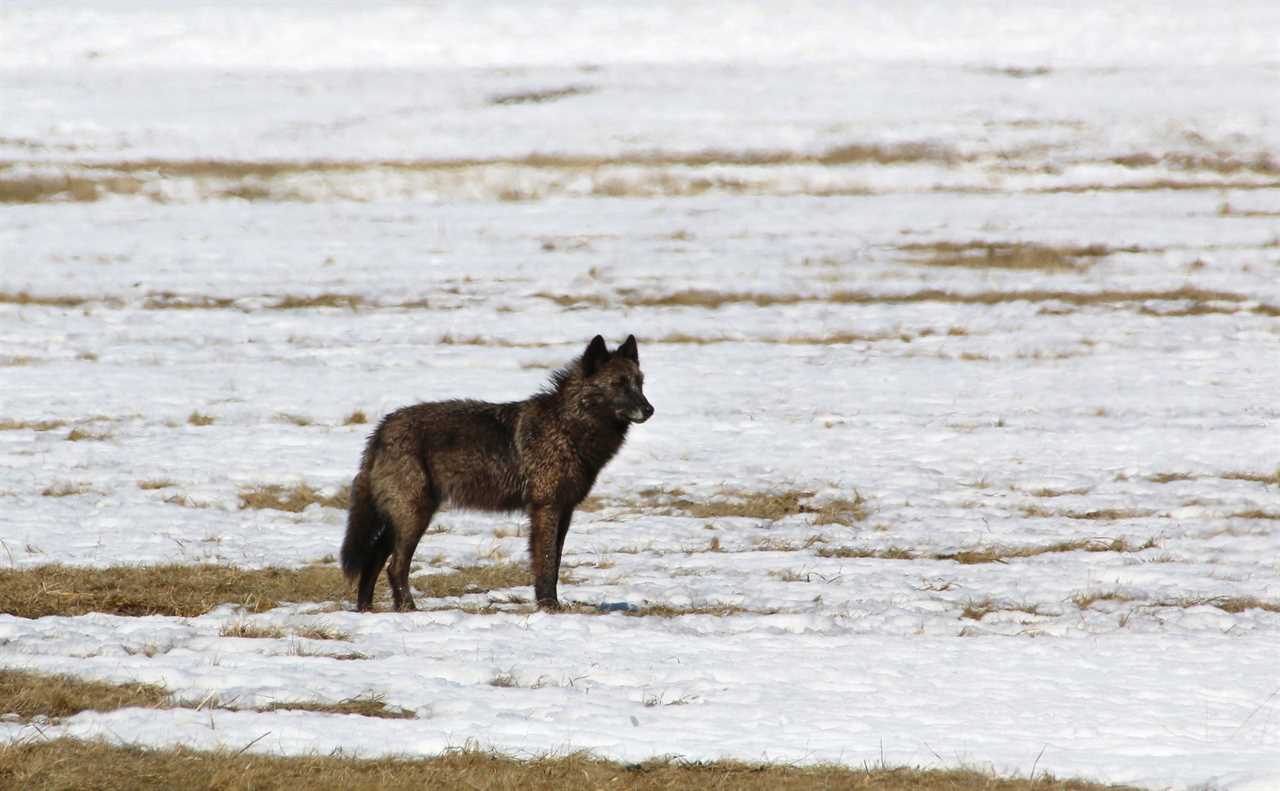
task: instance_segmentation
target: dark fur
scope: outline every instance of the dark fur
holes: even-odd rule
[[[556,610],[560,558],[574,508],[588,495],[600,471],[622,446],[630,423],[646,421],[654,411],[644,395],[635,338],[631,336],[612,354],[596,335],[582,356],[554,374],[547,389],[523,401],[497,404],[470,400],[455,400],[417,404],[388,414],[370,437],[352,487],[347,529],[341,551],[342,568],[348,579],[358,579],[357,610],[370,610],[377,577],[388,558],[387,574],[396,610],[415,609],[408,583],[409,568],[415,549],[438,507],[446,503],[465,508],[493,511],[526,510],[531,520],[529,544],[537,605]]]

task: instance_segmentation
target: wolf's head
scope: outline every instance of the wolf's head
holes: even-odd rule
[[[644,377],[639,364],[636,338],[632,335],[612,353],[608,351],[604,339],[597,334],[588,345],[582,357],[580,366],[581,380],[578,386],[578,397],[596,414],[602,413],[621,423],[644,423],[654,414],[654,409],[643,393]]]

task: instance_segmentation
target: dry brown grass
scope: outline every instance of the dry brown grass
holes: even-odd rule
[[[214,423],[216,419],[212,416],[201,413],[197,411],[193,411],[187,418],[187,423],[191,425],[200,427],[210,425]]]
[[[33,295],[26,291],[16,292],[6,292],[0,291],[0,304],[11,304],[25,306],[64,307],[62,308],[78,307],[84,305],[88,300],[82,297],[65,295]],[[0,203],[6,202],[1,197]]]
[[[305,427],[313,425],[314,421],[308,417],[291,413],[278,413],[274,418],[276,422],[288,424],[301,427]]]
[[[972,158],[938,144],[909,143],[847,144],[816,153],[781,150],[708,150],[684,153],[643,151],[603,157],[537,153],[522,157],[356,161],[324,160],[257,161],[148,159],[101,162],[79,172],[56,175],[0,173],[0,203],[92,202],[114,195],[142,196],[163,201],[147,187],[160,179],[186,178],[201,181],[201,192],[208,198],[255,200],[305,200],[305,196],[282,181],[297,175],[353,174],[390,171],[406,173],[446,173],[495,167],[566,171],[593,174],[608,168],[693,168],[718,165],[761,167],[785,165],[814,165],[837,166],[860,164],[895,165],[925,162],[951,164]],[[694,195],[712,189],[747,191],[758,189],[752,181],[721,174],[709,174],[687,180],[658,178],[660,189]],[[554,101],[589,91],[580,85],[546,91],[527,91],[490,97],[493,103],[501,105]],[[596,195],[629,194],[625,180],[602,180],[596,186]],[[517,200],[538,197],[512,188],[503,195],[504,199]],[[836,189],[831,194],[864,193],[862,189]]]
[[[927,289],[901,293],[882,293],[846,290],[809,294],[729,291],[694,289],[655,295],[632,290],[619,290],[613,298],[595,294],[579,296],[541,293],[535,295],[565,306],[588,304],[605,307],[615,305],[630,307],[690,307],[716,309],[732,304],[749,304],[762,307],[820,302],[834,304],[890,304],[941,303],[979,305],[991,305],[1017,302],[1060,303],[1076,307],[1129,307],[1152,301],[1191,302],[1219,312],[1251,311],[1257,313],[1280,311],[1280,307],[1259,305],[1248,308],[1218,307],[1204,303],[1242,303],[1251,300],[1249,296],[1232,292],[1211,290],[1188,285],[1174,289],[1158,290],[1123,290],[1079,291],[1034,289],[1022,290],[995,290],[961,293],[935,289]]]
[[[343,425],[349,426],[352,425],[363,425],[368,423],[367,415],[360,409],[355,410],[343,420]]]
[[[350,489],[346,485],[331,495],[326,495],[306,484],[302,483],[291,486],[273,484],[256,486],[242,489],[239,495],[240,509],[268,509],[297,513],[314,504],[330,508],[345,509],[349,506]]]
[[[62,420],[41,420],[35,421],[4,418],[0,418],[0,431],[15,430],[49,431],[61,428],[67,425],[66,421]]]
[[[703,519],[738,517],[774,521],[790,516],[802,514],[815,514],[815,524],[841,524],[848,525],[864,520],[869,512],[868,504],[860,493],[855,492],[853,498],[835,498],[820,502],[815,500],[815,492],[803,490],[749,491],[730,489],[723,490],[719,498],[712,500],[693,500],[680,488],[666,489],[655,487],[638,491],[635,498],[624,500],[606,500],[590,498],[578,507],[583,510],[593,511],[608,506],[620,507],[663,514],[681,514]]]
[[[89,493],[93,491],[91,486],[86,483],[79,483],[61,482],[50,485],[41,491],[41,495],[47,497],[61,497],[74,496]]]
[[[1261,520],[1280,520],[1280,512],[1268,511],[1261,509],[1249,509],[1232,513],[1228,516],[1235,518]]]
[[[549,342],[521,342],[498,338],[488,338],[480,336],[460,336],[449,333],[443,333],[436,343],[443,345],[478,346],[496,348],[547,348],[557,345]]]
[[[927,329],[917,333],[905,332],[893,332],[869,334],[852,332],[835,332],[821,335],[815,334],[791,335],[779,337],[756,337],[746,338],[738,337],[693,335],[686,333],[672,333],[660,338],[645,340],[649,344],[700,345],[710,345],[730,343],[755,343],[777,345],[811,345],[832,346],[889,341],[909,342],[918,337],[926,337],[935,333]]]
[[[470,593],[482,593],[495,590],[524,587],[532,584],[533,580],[529,566],[519,563],[499,563],[495,564],[463,567],[441,574],[419,575],[411,579],[412,586],[424,596],[433,598],[454,597]]]
[[[749,609],[737,605],[723,604],[714,604],[678,606],[656,604],[639,607],[633,607],[622,612],[629,617],[644,617],[673,618],[694,615],[709,615],[717,617],[724,617],[743,614],[774,614],[779,611],[775,609]]]
[[[1233,614],[1252,609],[1258,609],[1269,612],[1280,612],[1280,602],[1262,600],[1256,597],[1238,597],[1223,596],[1204,599],[1190,599],[1179,602],[1179,606],[1186,607],[1202,605],[1208,605]]]
[[[840,524],[848,526],[865,520],[870,514],[869,506],[860,493],[856,492],[852,499],[842,498],[834,499],[827,502],[820,508],[814,521],[814,525]]]
[[[1138,153],[1110,158],[1108,162],[1130,168],[1148,168],[1160,165],[1179,170],[1194,171],[1206,171],[1227,175],[1246,173],[1265,175],[1280,175],[1280,163],[1270,153],[1238,154],[1220,151],[1211,153],[1171,152],[1158,156],[1148,153]]]
[[[277,626],[263,625],[254,624],[249,622],[238,621],[222,625],[219,632],[220,636],[251,639],[280,639],[286,636],[285,630]]]
[[[705,519],[712,518],[739,517],[761,519],[773,521],[797,514],[816,514],[820,510],[807,502],[814,496],[814,492],[793,490],[778,492],[726,492],[732,499],[708,501],[696,501],[682,498],[672,499],[670,508],[682,511],[693,517]]]
[[[177,485],[174,481],[163,479],[152,479],[148,480],[140,480],[136,483],[141,490],[155,490],[173,487]]]
[[[104,176],[96,175],[63,175],[51,176],[28,174],[15,176],[0,175],[0,203],[33,203],[54,201],[85,202],[95,201],[108,194],[137,194],[142,191],[143,181],[134,177],[115,175]]]
[[[650,487],[636,492],[634,497],[622,499],[588,498],[579,505],[579,510],[591,512],[610,507],[670,515],[675,514],[704,519],[739,517],[775,521],[792,515],[815,514],[815,524],[851,524],[865,519],[869,512],[868,504],[860,493],[855,492],[853,498],[835,498],[824,501],[815,501],[816,492],[804,490],[754,491],[724,489],[716,499],[693,499],[681,488]]]
[[[1146,477],[1153,482],[1163,484],[1181,481],[1192,480],[1196,478],[1195,474],[1183,472],[1173,472],[1169,473],[1156,473]]]
[[[162,292],[153,292],[147,295],[143,303],[143,308],[149,310],[199,310],[226,309],[235,307],[236,299],[227,297],[218,297],[207,295],[183,295],[167,291]]]
[[[1155,511],[1145,509],[1123,508],[1109,508],[1083,511],[1065,510],[1060,514],[1070,519],[1085,520],[1113,521],[1144,518],[1156,515]]]
[[[1000,611],[1016,611],[1036,615],[1040,614],[1038,609],[1035,605],[1001,603],[989,598],[968,601],[960,614],[963,619],[980,620],[990,613]]]
[[[1087,609],[1097,602],[1102,601],[1133,601],[1133,597],[1118,591],[1090,591],[1073,594],[1070,598],[1072,602],[1080,609]]]
[[[1269,473],[1261,473],[1238,471],[1225,473],[1221,477],[1227,480],[1240,480],[1261,483],[1268,485],[1280,486],[1280,466],[1277,469]]]
[[[817,552],[817,556],[832,558],[875,558],[879,559],[951,561],[966,565],[993,563],[1004,563],[1010,560],[1033,557],[1046,554],[1071,552],[1076,551],[1134,553],[1159,546],[1153,538],[1136,545],[1125,539],[1111,539],[1099,538],[1054,542],[1049,544],[1016,546],[996,545],[942,553],[919,553],[900,547],[881,549],[853,547],[821,547]]]
[[[1055,498],[1065,496],[1077,496],[1086,494],[1091,490],[1090,487],[1080,487],[1069,489],[1057,489],[1045,487],[1031,490],[1027,493],[1032,496],[1042,498]]]
[[[0,174],[0,203],[34,203],[54,201],[95,201],[113,195],[143,196],[157,201],[165,199],[148,186],[162,179],[191,179],[199,182],[201,194],[211,199],[307,201],[306,194],[285,182],[293,176],[384,172],[453,174],[470,169],[513,168],[560,171],[595,176],[593,193],[605,196],[638,194],[698,194],[714,189],[739,193],[761,192],[759,180],[714,172],[677,178],[663,170],[723,165],[752,168],[803,165],[838,167],[856,165],[898,166],[925,163],[945,166],[977,160],[979,156],[931,143],[905,142],[901,143],[850,143],[815,153],[789,150],[708,150],[689,152],[638,151],[609,156],[534,154],[520,157],[396,160],[261,160],[257,161],[152,159],[102,162],[74,173],[47,175],[32,173]],[[1150,168],[1161,164],[1178,170],[1217,173],[1218,179],[1183,179],[1161,176],[1124,184],[1059,184],[1028,190],[1032,192],[1087,192],[1091,191],[1273,189],[1280,185],[1274,178],[1260,183],[1257,176],[1276,176],[1276,160],[1268,154],[1238,155],[1220,153],[1173,153],[1158,157],[1142,153],[1112,158],[1109,162],[1132,168]],[[581,85],[542,91],[523,91],[491,97],[491,101],[506,105],[557,100],[583,92]],[[609,178],[611,168],[656,170],[647,183],[637,189],[627,178]],[[857,186],[814,187],[807,191],[815,195],[867,194],[868,190]],[[995,170],[1024,169],[1047,170],[1039,165],[1009,164],[1022,153],[1015,151],[1000,156]],[[512,188],[499,195],[506,200],[539,198],[539,193]],[[941,192],[994,192],[989,188],[938,188]]]
[[[1052,73],[1052,69],[1046,66],[1039,66],[1035,67],[994,67],[981,70],[989,74],[1014,78],[1015,79],[1022,79],[1034,77],[1046,76]]]
[[[415,172],[450,171],[492,166],[518,166],[553,169],[590,169],[614,166],[672,166],[695,167],[710,165],[767,166],[797,164],[843,165],[860,163],[891,164],[923,162],[953,163],[973,158],[949,148],[930,143],[903,142],[899,143],[854,143],[835,146],[821,152],[777,150],[739,150],[711,149],[687,152],[639,151],[609,156],[534,153],[519,157],[436,159],[329,160],[256,160],[144,159],[95,163],[94,168],[105,177],[139,174],[149,177],[265,180],[315,173],[358,173],[374,169]],[[62,177],[50,177],[51,186],[59,186],[68,180]]]
[[[137,683],[117,684],[84,680],[69,676],[0,669],[0,713],[16,715],[21,721],[29,721],[37,717],[55,720],[85,711],[110,711],[128,707],[161,708],[190,707],[195,704],[175,702],[163,687]],[[279,702],[253,711],[295,710],[383,718],[415,718],[413,712],[387,706],[381,696],[364,695],[332,703],[310,702]],[[222,636],[255,638],[280,636],[247,629],[242,631],[224,628]],[[202,703],[201,707],[226,708],[215,700]]]
[[[187,508],[203,509],[213,507],[213,503],[195,500],[186,495],[180,494],[174,494],[163,499],[165,503]]]
[[[389,719],[414,719],[417,715],[412,711],[387,706],[383,698],[377,695],[363,695],[332,703],[306,702],[275,702],[262,711],[290,710],[353,715]]]
[[[132,616],[163,615],[195,617],[219,605],[234,604],[252,612],[263,612],[287,602],[326,602],[341,599],[348,587],[338,569],[315,566],[294,570],[277,568],[247,570],[215,565],[118,566],[101,568],[80,568],[55,564],[21,569],[0,569],[0,612],[30,619],[52,615],[80,615],[93,612]]]
[[[0,714],[15,714],[24,722],[36,717],[56,719],[73,715],[85,710],[108,711],[126,707],[162,708],[172,706],[169,695],[164,688],[145,684],[114,684],[82,680],[69,676],[0,669]]]
[[[310,309],[317,308],[343,308],[354,310],[366,304],[364,299],[361,295],[347,294],[324,293],[322,294],[305,296],[293,295],[288,295],[281,297],[274,303],[269,306],[270,309],[279,310]]]
[[[493,95],[487,100],[489,104],[503,106],[525,104],[539,104],[591,93],[597,89],[592,86],[584,85],[571,85],[560,88],[524,91]]]
[[[110,439],[112,436],[110,432],[97,432],[81,427],[76,427],[69,432],[66,438],[69,441],[104,441]]]
[[[607,761],[582,753],[523,761],[474,750],[457,750],[429,759],[358,759],[330,756],[276,757],[236,751],[206,752],[184,749],[158,750],[61,739],[10,742],[0,748],[0,786],[31,791],[63,791],[92,788],[96,791],[133,791],[140,788],[217,789],[221,791],[348,791],[355,788],[377,788],[381,791],[418,791],[425,788],[465,788],[474,791],[505,791],[516,788],[543,791],[597,791],[604,788],[620,791],[711,791],[812,791],[816,789],[860,789],[864,791],[1133,791],[1137,789],[1072,780],[1058,780],[1040,773],[1033,779],[1005,779],[974,770],[923,770],[904,768],[862,768],[687,761],[668,759],[629,764]]]
[[[1259,218],[1280,218],[1280,211],[1248,210],[1240,209],[1235,207],[1229,202],[1223,202],[1219,207],[1217,214],[1221,216]]]
[[[1025,242],[1001,242],[972,241],[963,243],[947,242],[922,243],[902,245],[898,249],[910,254],[907,262],[927,266],[1065,272],[1078,272],[1087,269],[1096,259],[1120,252],[1141,252],[1138,247],[1114,248],[1098,244],[1083,246],[1066,245],[1058,246]]]
[[[314,625],[294,628],[291,633],[297,637],[313,640],[350,641],[352,637],[349,633],[324,624]]]

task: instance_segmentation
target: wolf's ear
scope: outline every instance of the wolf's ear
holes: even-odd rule
[[[610,356],[602,335],[596,335],[588,345],[583,355],[583,371],[586,376],[591,376],[602,366],[607,362]]]
[[[625,342],[615,350],[615,354],[621,357],[632,360],[638,364],[638,358],[637,343],[634,335],[629,335]]]

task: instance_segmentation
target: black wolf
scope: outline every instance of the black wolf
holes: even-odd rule
[[[390,556],[387,574],[396,610],[416,609],[408,583],[410,563],[420,539],[440,504],[490,511],[525,510],[530,516],[529,546],[537,604],[543,609],[558,609],[557,584],[562,550],[574,509],[587,496],[602,468],[622,446],[630,424],[646,422],[655,411],[645,396],[634,335],[610,354],[602,337],[597,334],[582,355],[554,374],[547,388],[526,400],[508,403],[455,400],[416,404],[388,414],[370,436],[352,486],[347,528],[341,551],[341,565],[348,580],[358,578],[357,610],[370,610],[377,576]]]

